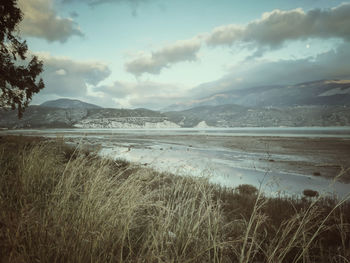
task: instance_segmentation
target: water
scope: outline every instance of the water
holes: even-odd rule
[[[203,135],[232,136],[268,136],[291,137],[297,137],[342,138],[350,138],[350,126],[346,126],[344,127],[248,127],[226,128],[180,128],[158,129],[33,129],[11,130],[6,130],[0,131],[0,133],[21,134],[23,133],[35,135],[48,134],[86,134],[126,134],[149,135],[194,135],[198,134]]]
[[[325,195],[337,195],[342,198],[350,192],[350,184],[346,184],[339,182],[334,182],[328,179],[289,172],[282,172],[271,167],[259,168],[259,160],[266,160],[267,156],[263,153],[241,153],[243,152],[203,147],[205,148],[191,147],[181,145],[149,142],[148,144],[140,143],[144,146],[139,145],[134,142],[132,149],[121,146],[114,146],[110,144],[103,145],[101,152],[102,155],[118,159],[119,158],[138,163],[165,172],[171,172],[183,176],[188,175],[209,177],[211,182],[225,186],[235,187],[241,184],[250,184],[258,187],[262,186],[263,190],[268,194],[274,196],[279,194],[296,195],[300,194],[306,189],[311,189],[316,190]],[[290,156],[290,159],[298,159],[299,157]]]
[[[273,195],[282,192],[288,194],[301,194],[304,189],[313,189],[325,194],[335,194],[342,197],[350,192],[350,184],[336,182],[320,177],[316,177],[289,170],[266,161],[269,157],[267,153],[228,148],[216,143],[217,138],[228,142],[233,138],[238,136],[253,137],[262,136],[266,137],[320,138],[350,138],[350,127],[324,127],[284,128],[219,128],[197,129],[71,129],[15,130],[0,131],[0,134],[19,134],[50,137],[63,136],[68,142],[73,144],[77,143],[99,145],[101,155],[117,159],[123,159],[162,171],[170,172],[181,175],[208,176],[211,182],[226,186],[236,186],[240,184],[251,184],[258,187],[262,185],[266,193]],[[286,152],[281,154],[275,154],[274,158],[282,162],[286,160],[297,162],[312,162],[309,156]],[[202,143],[192,143],[193,138],[204,138]]]

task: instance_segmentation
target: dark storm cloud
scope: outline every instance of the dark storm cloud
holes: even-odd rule
[[[225,45],[232,45],[235,43],[254,43],[258,46],[265,46],[272,49],[280,47],[285,42],[291,40],[301,40],[311,38],[340,38],[346,41],[350,41],[350,3],[346,3],[337,7],[329,9],[315,9],[305,12],[301,9],[296,9],[288,11],[274,10],[263,14],[261,19],[254,21],[242,26],[233,24],[221,26],[214,29],[207,37],[207,44],[212,46]]]
[[[144,73],[159,74],[163,68],[167,68],[176,63],[184,61],[193,61],[197,60],[197,54],[201,46],[201,42],[196,38],[189,40],[178,41],[174,44],[166,46],[150,54],[145,54],[125,64],[125,69],[136,76],[140,76]]]
[[[68,38],[75,35],[79,36],[83,36],[83,34],[76,23],[72,19],[68,18],[62,18],[58,16],[53,6],[52,0],[19,0],[19,6],[24,14],[23,20],[20,24],[20,30],[22,34],[33,37],[41,38],[45,39],[50,42],[56,41],[63,42],[67,41]]]

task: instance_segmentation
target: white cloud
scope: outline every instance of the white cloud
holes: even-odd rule
[[[287,41],[292,40],[302,40],[310,38],[340,38],[346,41],[350,41],[350,3],[346,3],[331,9],[315,9],[305,12],[300,8],[288,11],[283,11],[277,9],[263,14],[261,19],[251,22],[246,25],[226,25],[215,28],[207,37],[207,44],[212,46],[225,45],[232,45],[236,43],[251,43],[261,47],[277,48]]]
[[[39,94],[50,94],[67,97],[86,96],[88,92],[88,85],[97,86],[102,81],[109,76],[111,72],[107,65],[100,62],[90,61],[78,61],[65,57],[56,57],[46,53],[40,53],[38,54],[39,59],[43,60],[44,68],[42,75],[45,84],[45,88]]]
[[[191,97],[202,98],[223,91],[269,85],[286,85],[326,79],[349,79],[350,75],[350,43],[344,43],[336,49],[318,55],[314,57],[293,60],[261,61],[251,60],[231,68],[227,75],[216,81],[202,84],[190,91]]]
[[[136,5],[142,2],[147,2],[150,0],[62,0],[63,3],[67,3],[77,1],[84,2],[90,5],[97,5],[105,3],[127,3],[132,5]]]
[[[56,70],[55,73],[56,75],[63,76],[67,74],[67,72],[63,69],[58,69],[60,70]]]
[[[136,76],[140,76],[144,73],[159,74],[163,68],[167,68],[176,63],[187,61],[193,61],[197,60],[197,54],[201,46],[201,42],[198,38],[194,38],[189,40],[184,40],[178,41],[171,45],[167,45],[156,51],[149,54],[145,54],[133,60],[126,63],[125,66],[126,71],[130,72]]]
[[[148,81],[140,82],[125,82],[117,81],[111,85],[100,86],[97,90],[103,93],[107,97],[113,98],[113,100],[117,103],[119,107],[130,107],[134,108],[139,107],[143,107],[151,109],[160,109],[186,97],[188,88],[181,86],[172,84],[164,83],[160,83]]]
[[[116,81],[111,85],[101,84],[111,73],[109,67],[103,63],[94,61],[79,61],[66,57],[59,57],[53,56],[47,53],[37,53],[38,58],[43,60],[44,68],[42,75],[45,84],[45,88],[38,94],[34,98],[33,103],[41,103],[47,100],[63,97],[67,98],[78,99],[105,107],[111,107],[136,108],[143,107],[151,109],[160,109],[186,97],[188,87],[172,84],[147,81],[141,82],[132,82]]]
[[[210,33],[200,34],[189,40],[181,40],[160,49],[151,53],[139,52],[141,55],[125,64],[126,71],[135,75],[139,76],[145,73],[154,74],[160,74],[162,69],[171,67],[175,63],[186,61],[195,61],[203,42],[206,42],[208,46],[225,46],[238,45],[242,47],[254,48],[253,54],[248,58],[252,58],[260,56],[269,49],[279,49],[286,41],[305,40],[311,38],[321,38],[325,39],[338,38],[348,41],[350,40],[350,3],[346,3],[331,9],[315,9],[305,12],[300,8],[292,10],[286,11],[276,9],[270,12],[263,13],[261,18],[251,22],[246,25],[238,25],[232,24],[219,26]]]
[[[74,21],[70,18],[63,18],[58,16],[54,8],[52,0],[19,0],[19,6],[24,14],[23,20],[20,24],[20,32],[25,35],[45,39],[50,42],[56,41],[63,42],[67,41],[67,39],[74,35],[83,36],[83,34],[80,29]]]
[[[61,0],[61,2],[67,4],[67,3],[76,2],[88,4],[90,6],[95,6],[108,3],[113,4],[126,4],[130,6],[132,11],[132,13],[135,17],[139,8],[140,4],[145,3],[157,1],[155,0],[111,0]]]

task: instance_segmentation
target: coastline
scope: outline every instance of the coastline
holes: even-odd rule
[[[350,139],[338,137],[300,137],[272,136],[238,136],[234,134],[219,135],[215,133],[208,134],[201,129],[183,133],[178,129],[174,131],[165,130],[110,130],[106,129],[100,130],[74,130],[67,129],[55,130],[37,130],[17,131],[13,134],[34,135],[53,138],[58,137],[72,145],[82,144],[89,149],[98,149],[108,154],[110,158],[121,159],[137,163],[163,171],[171,171],[178,173],[197,175],[206,174],[213,174],[221,184],[232,187],[242,183],[252,183],[254,179],[256,187],[266,173],[279,180],[286,181],[293,188],[293,179],[297,182],[298,186],[295,191],[301,194],[303,186],[313,188],[313,185],[326,185],[333,184],[332,178],[346,185],[350,184],[350,174],[348,169],[340,178],[336,178],[343,170],[350,167]],[[347,187],[341,187],[343,194],[347,192]]]

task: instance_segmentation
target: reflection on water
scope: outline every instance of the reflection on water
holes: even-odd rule
[[[290,173],[284,173],[270,169],[257,169],[258,164],[255,157],[250,158],[247,152],[245,156],[226,153],[226,155],[217,155],[217,151],[206,148],[206,149],[187,148],[183,146],[171,146],[163,144],[158,144],[144,148],[135,147],[129,150],[128,148],[117,146],[105,146],[101,151],[102,155],[111,157],[116,159],[120,158],[154,168],[160,171],[167,172],[171,172],[180,175],[204,176],[209,177],[211,182],[225,186],[233,187],[242,184],[251,184],[257,187],[262,186],[265,192],[272,195],[276,195],[281,193],[288,194],[301,194],[304,189],[313,189],[325,194],[335,194],[342,197],[350,192],[350,185],[338,182],[333,182],[327,179],[320,177],[316,177]]]
[[[115,134],[127,134],[150,135],[194,135],[198,134],[203,135],[232,136],[270,136],[293,137],[329,137],[350,138],[350,127],[262,127],[245,127],[241,128],[180,128],[158,129],[34,129],[12,130],[8,130],[0,131],[0,133],[20,134],[22,133],[39,134],[37,135],[46,134],[104,134],[108,135]]]
[[[227,186],[236,186],[240,184],[251,184],[259,187],[261,183],[266,192],[273,195],[282,192],[290,194],[300,194],[303,190],[308,188],[331,194],[335,193],[339,196],[343,196],[350,192],[350,185],[332,181],[319,177],[309,176],[276,170],[260,164],[268,158],[265,153],[240,151],[236,149],[228,149],[210,145],[190,146],[183,142],[179,141],[177,136],[192,135],[206,135],[209,141],[211,136],[267,136],[294,137],[323,137],[350,138],[350,127],[310,127],[306,128],[259,128],[181,129],[63,129],[0,131],[0,134],[14,134],[35,135],[51,137],[63,136],[75,145],[83,137],[85,143],[93,144],[102,146],[100,153],[111,157],[124,159],[160,170],[182,175],[209,176],[212,182]],[[287,154],[277,157],[281,160],[284,158],[295,161],[302,161],[300,156]],[[166,141],[157,140],[154,135],[170,136]]]

